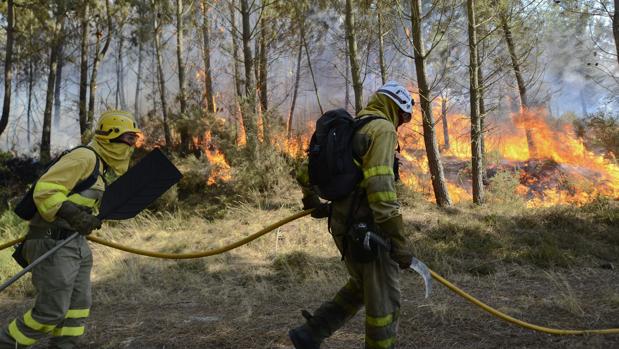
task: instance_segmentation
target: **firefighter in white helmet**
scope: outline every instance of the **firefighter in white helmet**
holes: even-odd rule
[[[307,166],[302,166],[296,176],[303,189],[304,209],[315,208],[311,215],[316,218],[330,216],[331,233],[347,267],[350,277],[346,285],[340,289],[333,299],[323,303],[313,314],[303,311],[306,323],[289,331],[289,336],[296,349],[319,349],[323,340],[331,335],[355,315],[361,308],[365,307],[365,348],[388,349],[395,347],[400,304],[399,269],[408,269],[413,257],[409,241],[404,234],[403,222],[396,194],[395,185],[397,166],[394,166],[394,154],[397,144],[397,127],[410,121],[414,102],[409,92],[398,83],[390,81],[372,95],[366,107],[356,115],[360,118],[374,118],[359,129],[352,138],[353,152],[356,158],[361,159],[359,166],[363,173],[363,179],[352,193],[340,200],[332,201],[330,210],[320,200],[310,185]],[[390,242],[391,250],[383,249],[369,252],[350,239],[355,226],[368,228]]]

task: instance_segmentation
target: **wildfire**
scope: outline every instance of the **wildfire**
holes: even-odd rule
[[[210,131],[206,131],[202,140],[194,139],[194,143],[200,146],[210,165],[210,172],[207,181],[208,186],[213,185],[219,182],[227,182],[232,178],[230,165],[227,162],[224,155],[215,145],[212,140],[212,136]]]
[[[140,148],[145,144],[146,140],[146,139],[143,133],[139,132],[141,133],[137,133],[137,140],[135,144],[136,149],[137,148]]]
[[[289,139],[284,129],[283,130],[271,136],[271,144],[279,151],[293,158],[300,158],[305,156],[314,127],[314,122],[308,121],[304,129],[307,131],[300,133],[296,133]]]
[[[514,193],[526,198],[528,206],[537,207],[568,203],[578,205],[586,204],[600,195],[619,199],[619,167],[610,154],[610,159],[587,150],[582,140],[577,137],[570,124],[552,128],[544,109],[531,109],[524,112],[516,113],[508,120],[486,125],[484,137],[486,154],[495,154],[491,161],[487,155],[487,165],[496,170],[505,169],[519,172],[520,185]],[[435,103],[433,113],[437,121],[435,129],[445,167],[448,189],[453,201],[470,200],[470,180],[463,180],[470,169],[463,168],[460,164],[466,164],[471,159],[470,132],[470,119],[465,115],[451,113],[443,116],[439,98],[439,103]],[[420,112],[416,107],[411,124],[404,125],[399,131],[399,138],[404,166],[403,182],[419,191],[428,192],[420,189],[431,185],[426,166],[411,165],[410,163],[427,164],[424,149]],[[529,130],[536,151],[531,154],[525,131]],[[448,147],[442,118],[447,120]]]
[[[485,167],[488,173],[485,183],[492,182],[495,174],[501,171],[514,172],[516,187],[513,194],[524,198],[528,206],[533,207],[567,204],[583,205],[601,196],[619,199],[619,166],[613,154],[599,155],[586,148],[582,140],[577,137],[570,124],[561,125],[555,120],[550,119],[544,109],[531,109],[515,113],[508,118],[499,121],[487,119],[484,127]],[[471,168],[470,119],[468,115],[448,112],[444,101],[438,98],[433,104],[434,127],[444,167],[445,177],[449,193],[454,202],[468,202],[472,201],[471,188]],[[401,162],[400,177],[404,185],[424,194],[430,200],[434,200],[430,172],[426,156],[420,107],[414,108],[412,121],[398,129]],[[300,133],[290,137],[284,131],[272,132],[269,139],[277,150],[294,158],[304,157],[315,123],[310,120]],[[213,168],[207,183],[230,180],[230,168],[224,156],[211,142],[211,135],[208,131],[204,136],[204,152]],[[237,146],[241,147],[247,142],[242,118],[237,118]],[[264,116],[260,110],[257,119],[260,141],[264,141]],[[419,99],[416,89],[412,86],[408,89]]]

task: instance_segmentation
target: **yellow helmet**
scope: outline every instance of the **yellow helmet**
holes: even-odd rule
[[[120,110],[108,110],[101,114],[95,132],[95,137],[101,140],[111,140],[116,138],[125,133],[131,132],[140,133],[142,132],[137,126],[132,113]]]

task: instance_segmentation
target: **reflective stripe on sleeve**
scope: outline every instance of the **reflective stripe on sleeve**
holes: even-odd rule
[[[65,194],[59,192],[52,195],[46,199],[40,204],[42,205],[41,209],[43,212],[47,212],[51,209],[55,207],[59,204],[67,200],[67,198]]]
[[[395,201],[397,200],[397,196],[395,192],[374,192],[376,193],[372,193],[368,194],[368,202],[373,203],[373,202],[390,201]]]
[[[80,195],[76,193],[77,194],[73,194],[68,197],[68,200],[76,204],[87,207],[92,208],[96,207],[96,200],[94,199],[85,197]]]
[[[375,166],[364,170],[363,174],[366,179],[370,177],[382,175],[387,175],[394,176],[393,168],[388,166]]]

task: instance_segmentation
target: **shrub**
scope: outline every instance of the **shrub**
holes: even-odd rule
[[[579,119],[574,121],[577,136],[581,137],[584,141],[588,149],[602,148],[610,156],[619,154],[619,114],[607,114],[603,112],[599,112],[597,113],[588,115],[583,119]]]
[[[524,202],[520,195],[517,194],[517,189],[520,185],[518,173],[505,170],[500,170],[490,179],[490,183],[488,187],[487,198],[487,202],[493,204],[517,205],[520,206],[524,205]]]

